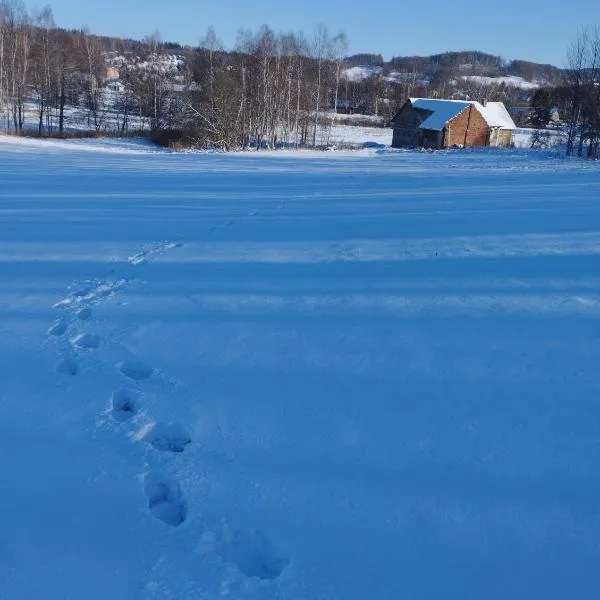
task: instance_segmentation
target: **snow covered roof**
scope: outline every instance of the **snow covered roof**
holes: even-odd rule
[[[506,129],[515,129],[516,127],[513,121],[502,102],[489,102],[484,106],[478,102],[474,101],[470,101],[439,99],[410,98],[410,102],[414,108],[428,111],[432,113],[420,124],[420,129],[425,129],[439,131],[443,130],[447,123],[472,105],[482,116],[490,127]]]
[[[410,101],[414,108],[430,111],[432,114],[421,123],[420,128],[425,129],[441,131],[449,121],[456,117],[464,110],[470,106],[470,102],[454,100],[426,99],[419,98],[411,98]]]
[[[483,108],[483,115],[490,127],[498,127],[504,129],[513,130],[517,128],[513,120],[510,116],[505,106],[502,102],[488,102]]]

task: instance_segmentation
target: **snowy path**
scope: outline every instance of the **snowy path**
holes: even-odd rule
[[[523,153],[384,153],[180,155],[98,143],[39,143],[0,138],[0,491],[0,599],[209,599],[216,598],[365,600],[369,598],[592,598],[600,593],[596,572],[600,561],[600,171],[597,165],[560,161]]]

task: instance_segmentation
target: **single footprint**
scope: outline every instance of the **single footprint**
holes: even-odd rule
[[[143,264],[146,262],[146,258],[147,252],[141,252],[137,254],[129,257],[127,258],[128,262],[133,265],[138,265]]]
[[[164,248],[167,250],[179,248],[183,246],[183,243],[181,242],[169,242],[165,244]]]
[[[99,344],[99,338],[96,334],[83,333],[78,335],[71,340],[72,344],[78,347],[88,349],[93,349],[98,348]]]
[[[233,530],[226,523],[220,536],[214,538],[215,551],[225,562],[235,563],[241,573],[247,577],[255,577],[265,580],[272,580],[278,578],[289,563],[289,558],[277,548],[273,544],[262,532],[254,530],[247,531]]]
[[[187,514],[187,507],[180,487],[177,482],[166,477],[156,471],[151,471],[144,476],[144,491],[148,501],[149,510],[152,516],[170,526],[176,527],[185,521]]]
[[[163,252],[169,250],[182,246],[182,243],[178,242],[165,242],[160,244],[153,247],[150,247],[137,253],[137,254],[131,256],[127,259],[130,264],[134,265],[138,265],[146,263],[149,257]]]
[[[191,443],[191,438],[188,432],[179,424],[175,423],[171,424],[160,422],[156,423],[152,423],[143,428],[138,434],[138,439],[149,443],[157,450],[167,452],[173,452],[178,453],[183,452],[186,446]]]
[[[124,389],[113,392],[111,399],[112,413],[114,419],[122,422],[127,420],[136,414],[137,410],[136,401],[133,393],[127,389]]]
[[[91,316],[91,308],[87,307],[85,307],[76,312],[76,317],[81,320],[88,320]]]
[[[109,281],[98,284],[90,293],[90,297],[101,299],[106,298],[119,291],[123,288],[126,282],[126,281],[122,279],[115,281]]]
[[[154,369],[138,361],[124,361],[117,363],[116,368],[125,376],[133,380],[138,381],[148,379],[153,373]]]
[[[73,296],[77,298],[82,298],[88,295],[92,292],[93,288],[93,286],[85,286],[78,289],[74,292],[73,291]]]
[[[59,301],[53,305],[52,306],[53,309],[61,309],[69,306],[73,304],[75,299],[71,298],[66,298]]]
[[[55,368],[56,372],[67,375],[74,376],[78,374],[79,370],[77,363],[72,359],[68,357],[65,357],[58,362]]]
[[[47,330],[47,335],[52,336],[62,336],[67,330],[67,326],[66,322],[62,321],[57,321]]]

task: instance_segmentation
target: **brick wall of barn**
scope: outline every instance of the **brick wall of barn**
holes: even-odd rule
[[[466,109],[448,123],[446,127],[445,146],[448,147],[458,146],[463,147],[473,147],[486,146],[488,142],[489,128],[485,120],[475,107],[471,107]],[[465,140],[465,132],[467,133]]]

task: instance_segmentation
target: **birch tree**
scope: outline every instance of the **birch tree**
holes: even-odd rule
[[[21,130],[24,124],[25,114],[25,103],[27,96],[27,89],[30,61],[31,26],[27,12],[23,4],[18,0],[3,0],[0,4],[0,107],[6,120],[6,127]]]
[[[326,27],[322,24],[317,27],[313,37],[312,54],[316,64],[315,98],[313,140],[313,146],[316,146],[317,134],[322,98],[323,71],[327,60],[330,56],[331,45],[329,33]]]

